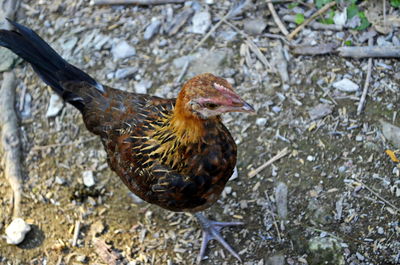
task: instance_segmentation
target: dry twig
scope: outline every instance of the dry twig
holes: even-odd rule
[[[72,245],[74,248],[77,244],[77,241],[79,236],[80,228],[80,224],[81,224],[79,220],[77,221],[76,221],[74,229],[74,233],[72,241]]]
[[[357,115],[360,115],[362,111],[365,104],[367,94],[371,76],[372,68],[372,58],[370,58],[369,57],[368,62],[367,74],[364,86],[362,95],[357,108]],[[369,46],[372,46],[373,44],[373,39],[374,38],[370,37],[368,42]]]
[[[282,22],[277,13],[272,3],[269,2],[268,5],[268,7],[270,11],[275,22],[282,33],[283,33],[286,37],[289,33],[285,26]]]
[[[265,66],[267,70],[268,71],[272,71],[273,67],[272,66],[256,45],[247,34],[228,21],[227,20],[223,21],[228,25],[234,29],[246,38],[246,43],[256,56]]]
[[[368,186],[366,184],[356,177],[355,178],[356,182],[357,181],[364,187],[374,195],[382,201],[388,205],[393,208],[394,212],[395,210],[396,214],[399,214],[400,212],[400,208],[397,207],[393,204],[385,199],[378,193]]]
[[[21,153],[21,144],[19,136],[18,121],[14,106],[15,100],[16,79],[14,73],[11,71],[3,73],[3,80],[0,92],[0,116],[1,138],[1,144],[4,152],[2,161],[1,161],[4,167],[5,176],[9,183],[12,189],[12,198],[10,207],[14,217],[18,217],[20,214],[20,205],[22,193],[22,186],[21,182],[22,178],[22,167],[20,159]],[[13,18],[19,6],[19,0],[4,0],[2,3],[3,10],[0,10],[0,17],[4,17]],[[7,29],[11,29],[9,23],[4,27]]]
[[[96,0],[93,5],[152,5],[171,4],[177,4],[186,2],[188,0]]]
[[[271,164],[283,157],[287,155],[289,152],[288,148],[286,147],[280,151],[273,157],[265,163],[259,167],[253,170],[252,170],[248,173],[248,177],[253,177]]]
[[[318,16],[324,13],[336,4],[336,2],[334,1],[327,4],[316,12],[310,17],[307,19],[293,31],[287,36],[289,40],[293,39],[301,30]]]

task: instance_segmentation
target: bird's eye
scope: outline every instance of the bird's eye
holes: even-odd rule
[[[207,108],[212,110],[217,108],[218,106],[218,104],[212,103],[206,103],[203,105]]]

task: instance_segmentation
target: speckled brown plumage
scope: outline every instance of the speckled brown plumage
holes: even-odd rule
[[[220,115],[227,112],[254,112],[253,108],[239,97],[227,81],[211,74],[203,74],[195,77],[186,82],[176,99],[164,99],[147,95],[130,93],[104,86],[82,71],[66,62],[45,42],[32,30],[11,21],[17,31],[0,30],[0,45],[8,48],[30,63],[35,71],[59,95],[67,102],[73,105],[81,112],[87,129],[93,133],[100,136],[107,154],[109,166],[134,193],[146,201],[172,211],[180,211],[197,212],[210,206],[216,201],[234,170],[237,153],[235,142],[227,129],[221,122]],[[219,230],[224,226],[242,224],[214,222],[199,214],[195,213],[203,229],[203,242],[199,257],[199,262],[204,255],[207,243],[211,239],[216,239],[240,261],[239,256],[219,234]]]
[[[105,87],[105,94],[100,93],[86,84],[66,83],[64,88],[83,98],[85,107],[82,112],[86,127],[92,132],[100,136],[107,152],[109,165],[129,188],[133,192],[146,201],[155,204],[172,211],[198,211],[208,207],[217,199],[227,181],[232,174],[236,161],[236,146],[229,132],[218,117],[199,121],[202,127],[199,134],[192,132],[178,135],[175,130],[173,121],[176,99],[163,99],[146,95],[139,95]]]

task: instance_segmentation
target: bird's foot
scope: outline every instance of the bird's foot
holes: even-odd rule
[[[236,258],[241,262],[242,262],[241,258],[237,253],[225,240],[221,235],[220,232],[221,229],[227,226],[243,225],[243,222],[219,222],[207,219],[203,214],[199,213],[194,213],[195,216],[199,222],[202,228],[203,234],[203,239],[200,252],[197,259],[198,265],[204,257],[205,252],[208,242],[213,239],[217,240],[227,250]]]

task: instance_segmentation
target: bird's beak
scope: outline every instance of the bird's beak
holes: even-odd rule
[[[231,104],[225,106],[225,112],[244,112],[252,114],[255,114],[256,112],[254,108],[248,103],[239,97],[232,99],[231,97]]]

